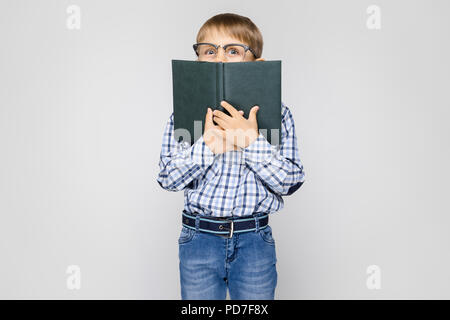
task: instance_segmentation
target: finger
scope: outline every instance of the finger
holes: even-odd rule
[[[256,115],[259,109],[259,106],[256,106],[252,107],[249,114],[249,118],[248,119],[253,122],[256,122]]]
[[[205,130],[211,127],[212,125],[213,127],[212,116],[212,112],[211,108],[208,107],[207,112],[205,118]]]
[[[225,140],[227,145],[236,145],[239,139],[238,135],[237,137],[232,131],[229,135],[228,133],[228,131],[225,138]]]
[[[227,115],[223,112],[219,110],[214,110],[213,113],[213,115],[224,120],[230,120],[233,118]]]
[[[215,129],[217,130],[212,130],[212,134],[217,137],[221,139],[224,139],[226,136],[226,132],[223,130]]]
[[[214,121],[220,126],[224,129],[227,129],[228,127],[227,122],[222,119],[215,117],[214,116]]]
[[[239,109],[239,113],[243,116],[244,116],[244,111],[240,110]]]
[[[221,125],[218,125],[220,124],[216,125],[216,127],[218,130],[225,131],[225,127],[224,129]]]
[[[241,150],[241,147],[237,146],[239,145],[234,145],[234,150]]]
[[[230,104],[227,102],[223,100],[221,103],[222,106],[229,112],[232,117],[236,117],[240,116],[239,112]]]

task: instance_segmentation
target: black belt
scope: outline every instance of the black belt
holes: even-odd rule
[[[215,217],[189,213],[183,210],[182,221],[183,226],[193,229],[196,229],[196,217],[199,216],[199,226],[198,230],[204,232],[211,233],[231,238],[234,233],[242,233],[256,230],[256,220],[258,220],[259,228],[260,230],[268,226],[269,214],[256,214],[251,216],[227,218]]]

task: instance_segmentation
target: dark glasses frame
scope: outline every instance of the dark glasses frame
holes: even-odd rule
[[[212,43],[197,43],[193,45],[193,48],[197,56],[199,56],[198,52],[197,50],[199,45],[210,45],[214,47],[218,52],[220,46],[221,47],[226,51],[226,49],[230,46],[240,46],[244,48],[245,52],[249,51],[253,54],[255,58],[257,58],[255,53],[253,49],[248,46],[244,44],[237,43],[233,43],[227,44],[223,46],[219,45],[216,45]]]

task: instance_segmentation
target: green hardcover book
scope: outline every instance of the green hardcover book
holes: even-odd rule
[[[258,129],[272,145],[279,145],[281,141],[281,61],[227,62],[229,63],[216,62],[172,60],[173,102],[175,138],[177,142],[186,141],[191,145],[203,134],[204,122],[208,107],[220,110],[229,115],[228,111],[220,105],[221,100],[225,100],[238,110],[244,110],[244,117],[248,118],[250,109],[257,104],[260,108],[257,113]]]

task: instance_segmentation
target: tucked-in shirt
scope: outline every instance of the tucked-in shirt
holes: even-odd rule
[[[186,142],[176,142],[174,132],[174,113],[170,115],[164,131],[159,164],[160,171],[157,180],[161,187],[167,190],[174,191],[184,190],[184,210],[189,213],[207,215],[218,217],[235,217],[248,216],[258,213],[273,213],[282,209],[284,205],[282,196],[291,195],[305,182],[305,173],[300,159],[294,121],[291,110],[282,102],[281,113],[281,143],[277,145],[271,145],[260,131],[258,138],[246,147],[215,155],[205,142],[202,136],[191,145]]]

